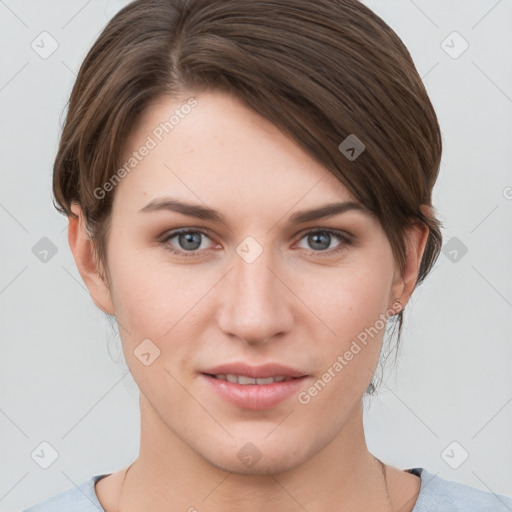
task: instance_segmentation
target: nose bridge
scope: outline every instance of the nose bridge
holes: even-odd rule
[[[247,237],[236,249],[236,254],[233,255],[233,265],[222,291],[223,299],[222,311],[220,317],[220,327],[224,332],[238,336],[248,342],[264,341],[276,334],[290,328],[293,317],[288,303],[289,297],[285,287],[276,275],[275,263],[271,249],[265,249],[253,237]]]

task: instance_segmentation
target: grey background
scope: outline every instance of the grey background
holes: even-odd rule
[[[378,458],[402,468],[422,466],[442,477],[512,497],[512,346],[510,333],[512,328],[512,215],[512,2],[508,0],[385,0],[365,2],[395,30],[409,48],[439,117],[445,149],[433,200],[444,224],[445,248],[428,280],[416,291],[406,310],[406,321],[398,365],[390,365],[377,398],[372,401],[364,418],[369,448]],[[130,463],[138,454],[139,421],[137,389],[123,362],[119,340],[101,312],[95,308],[79,276],[67,243],[66,220],[53,209],[51,198],[51,172],[66,103],[81,60],[109,18],[126,2],[114,1],[0,0],[0,46],[2,53],[0,81],[0,168],[2,183],[0,190],[1,263],[0,268],[1,389],[0,418],[0,511],[16,511],[80,483],[94,474],[112,472]],[[45,470],[30,455],[46,440],[58,453],[58,458]],[[470,47],[459,56],[463,41],[450,33],[457,31]],[[59,47],[50,55],[40,55],[51,50],[55,40]],[[460,465],[466,451],[470,456]]]

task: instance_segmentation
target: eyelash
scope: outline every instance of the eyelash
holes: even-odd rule
[[[353,242],[349,236],[340,231],[324,228],[318,228],[306,232],[298,239],[301,240],[307,236],[314,234],[328,234],[338,238],[341,243],[333,249],[321,250],[305,250],[311,255],[323,257],[324,256],[331,256],[342,251],[353,244]],[[203,251],[190,251],[176,250],[170,247],[170,240],[181,234],[188,233],[199,233],[209,238],[208,233],[199,229],[192,229],[186,228],[172,231],[167,234],[161,239],[161,243],[165,246],[166,250],[183,257],[192,257],[200,255]]]

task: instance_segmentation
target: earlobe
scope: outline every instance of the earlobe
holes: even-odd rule
[[[78,204],[73,204],[71,208],[76,217],[68,216],[68,241],[79,272],[90,293],[92,300],[97,307],[108,314],[114,315],[114,309],[110,291],[96,263],[94,245],[87,232],[84,213]]]

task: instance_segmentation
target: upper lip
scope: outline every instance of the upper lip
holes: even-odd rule
[[[304,372],[275,363],[270,363],[259,366],[252,366],[242,362],[233,362],[224,364],[209,368],[201,372],[210,375],[227,375],[227,374],[248,376],[254,378],[265,378],[278,376],[293,377],[301,377],[306,375]]]

